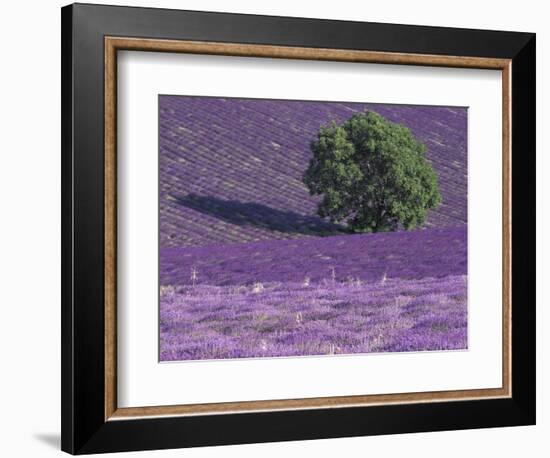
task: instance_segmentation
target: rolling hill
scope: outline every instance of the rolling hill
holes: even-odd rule
[[[427,157],[438,174],[442,204],[429,214],[426,227],[444,228],[465,225],[467,221],[467,113],[466,108],[323,102],[164,96],[159,97],[160,247],[183,247],[254,242],[276,239],[291,239],[312,236],[338,235],[346,231],[343,227],[323,220],[316,215],[317,197],[311,197],[301,179],[311,156],[309,145],[321,125],[331,121],[342,122],[357,112],[368,110],[376,111],[391,121],[405,124],[427,147]]]

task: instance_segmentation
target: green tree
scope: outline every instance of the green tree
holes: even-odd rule
[[[344,222],[355,232],[375,232],[396,230],[401,227],[410,230],[424,223],[429,209],[435,208],[441,201],[436,174],[425,156],[426,147],[415,138],[409,129],[402,125],[390,122],[373,111],[357,114],[339,126],[334,122],[320,128],[317,138],[310,145],[313,156],[304,175],[304,182],[312,195],[324,196],[318,207],[318,214],[335,222]]]

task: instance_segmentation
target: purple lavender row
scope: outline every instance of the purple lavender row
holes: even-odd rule
[[[451,275],[465,275],[467,271],[467,229],[463,227],[360,235],[360,234],[296,240],[275,240],[245,244],[215,245],[197,247],[161,248],[160,285],[248,285],[257,282],[289,282],[294,283],[304,281],[318,282],[327,279],[334,279],[339,282],[351,279],[370,282],[377,281],[383,278],[421,279],[427,277],[443,277]],[[194,278],[190,275],[195,271]]]

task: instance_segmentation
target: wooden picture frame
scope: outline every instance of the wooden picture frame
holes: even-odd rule
[[[73,454],[381,434],[535,424],[535,34],[273,17],[75,4],[62,8],[62,426],[62,449]],[[392,64],[491,69],[502,70],[502,174],[503,191],[502,384],[500,388],[353,396],[118,408],[117,401],[116,301],[117,181],[116,142],[117,52],[123,50]]]

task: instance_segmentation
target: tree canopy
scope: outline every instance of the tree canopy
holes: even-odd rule
[[[313,156],[304,175],[304,182],[312,195],[323,195],[317,213],[322,217],[327,217],[333,222],[343,222],[355,232],[369,232],[392,231],[401,228],[409,230],[422,225],[425,221],[428,210],[435,208],[441,201],[436,173],[426,158],[426,148],[405,126],[391,122],[373,112],[363,112],[355,115],[340,125],[333,122],[320,128],[317,137],[310,145]]]

